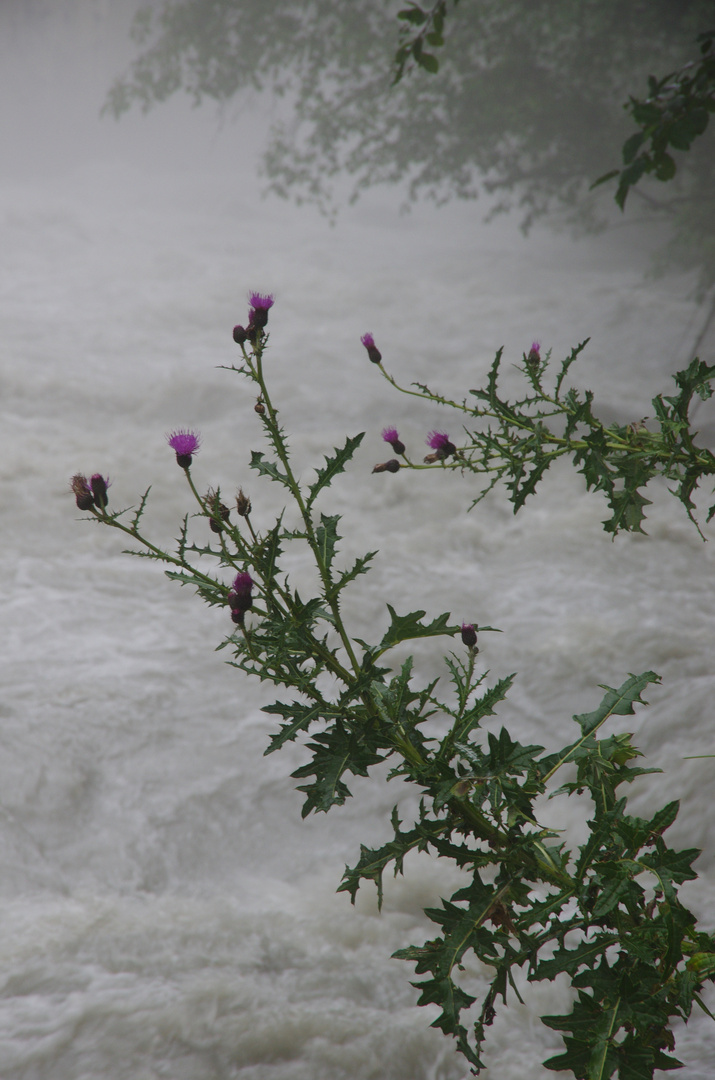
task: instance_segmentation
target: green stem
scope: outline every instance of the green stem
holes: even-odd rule
[[[265,423],[270,426],[274,437],[273,442],[279,457],[292,494],[297,504],[306,529],[306,533],[323,585],[324,595],[332,613],[334,624],[356,675],[360,673],[360,666],[342,621],[337,600],[332,596],[333,582],[319,546],[310,514],[305,503],[301,489],[293,473],[289,458],[280,435],[277,419],[277,413],[273,405],[263,376],[262,363],[263,345],[257,344],[255,351],[255,367],[254,376],[260,387],[266,412],[263,417]]]

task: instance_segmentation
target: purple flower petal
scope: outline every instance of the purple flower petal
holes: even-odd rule
[[[255,292],[249,294],[249,304],[252,309],[268,311],[274,304],[274,294],[262,294]]]
[[[166,435],[169,446],[176,452],[177,456],[190,456],[198,452],[200,445],[200,437],[199,433],[186,429],[179,429]]]

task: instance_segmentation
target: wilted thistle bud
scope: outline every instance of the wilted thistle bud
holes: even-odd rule
[[[379,473],[387,471],[393,473],[395,473],[399,471],[401,467],[400,462],[396,459],[392,459],[384,463],[378,464],[372,470],[373,473]]]
[[[109,481],[97,473],[92,475],[90,479],[90,485],[95,505],[100,509],[105,509],[108,503],[107,489],[109,485]]]
[[[239,516],[246,517],[250,515],[252,507],[250,499],[245,495],[242,488],[240,488],[236,496],[236,505]]]
[[[390,444],[393,450],[397,454],[404,455],[405,451],[405,447],[399,438],[398,431],[394,428],[387,428],[383,430],[382,435],[383,440]]]
[[[206,496],[206,501],[212,516],[209,519],[209,524],[212,531],[218,534],[222,533],[222,527],[219,518],[224,522],[228,522],[230,515],[229,508],[224,505],[218,498],[215,492],[210,489]]]
[[[87,479],[83,474],[75,474],[70,481],[72,491],[76,499],[76,504],[79,509],[85,511],[91,509],[94,505],[94,495]]]
[[[472,651],[477,652],[476,646],[477,642],[477,634],[473,624],[469,624],[463,623],[461,627],[461,637],[464,645],[468,647]]]
[[[381,354],[375,344],[374,338],[371,333],[367,333],[361,336],[361,342],[367,351],[370,361],[376,364],[380,363],[382,358]]]
[[[257,414],[261,415],[265,415],[265,406],[263,400],[259,397],[256,402],[254,406],[254,410]]]

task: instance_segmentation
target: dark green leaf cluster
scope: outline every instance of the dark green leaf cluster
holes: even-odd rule
[[[698,35],[701,56],[698,62],[690,62],[677,71],[671,72],[659,79],[650,75],[648,97],[642,100],[631,96],[626,108],[640,130],[630,136],[623,145],[624,168],[612,170],[597,180],[593,187],[618,176],[618,184],[615,200],[623,210],[630,189],[645,175],[653,174],[660,181],[672,180],[678,168],[671,151],[689,151],[694,140],[704,133],[708,125],[710,113],[715,112],[715,29]]]
[[[250,381],[264,406],[258,415],[272,456],[254,450],[250,465],[259,477],[281,485],[299,519],[299,527],[287,529],[282,512],[271,525],[258,526],[242,488],[236,500],[237,522],[214,489],[202,498],[187,466],[183,470],[198,513],[184,518],[174,554],[161,550],[139,532],[147,495],[129,520],[95,505],[91,517],[130,536],[144,556],[164,562],[169,577],[194,587],[208,604],[219,605],[234,629],[219,648],[230,648],[234,666],[287,692],[263,710],[278,722],[265,753],[299,741],[306,759],[292,774],[304,796],[303,816],[342,804],[350,796],[349,777],[365,777],[380,763],[420,793],[419,812],[407,828],[393,810],[391,839],[374,849],[362,845],[357,863],[346,868],[340,888],[354,900],[362,883],[374,882],[381,905],[385,870],[401,873],[410,851],[429,852],[459,868],[464,883],[425,914],[438,929],[435,937],[394,954],[415,964],[420,1003],[439,1008],[434,1025],[451,1036],[474,1070],[483,1068],[482,1045],[499,1003],[525,992],[530,982],[567,976],[576,994],[570,1013],[544,1016],[544,1023],[563,1034],[564,1050],[545,1064],[584,1080],[649,1080],[657,1069],[674,1068],[672,1019],[687,1019],[705,984],[715,980],[715,937],[698,929],[693,916],[679,901],[678,886],[694,877],[695,850],[675,851],[662,838],[678,811],[673,801],[646,820],[630,815],[620,786],[649,771],[632,764],[640,756],[628,733],[600,731],[613,717],[632,715],[647,686],[660,680],[653,672],[630,676],[618,689],[608,687],[596,710],[576,716],[577,737],[555,750],[515,741],[505,725],[497,733],[481,729],[507,696],[514,675],[489,684],[486,671],[478,671],[476,636],[493,628],[453,625],[447,612],[431,619],[423,609],[402,614],[387,603],[385,624],[369,642],[350,634],[340,607],[344,591],[370,567],[372,551],[341,567],[339,517],[318,509],[318,501],[351,460],[363,436],[350,437],[318,466],[312,483],[299,483],[264,373],[267,334],[260,329],[234,369]],[[498,356],[485,391],[473,392],[496,426],[484,453],[502,453],[513,499],[520,502],[535,486],[542,460],[517,473],[518,440],[527,440],[531,458],[551,451],[540,362],[525,361],[532,396],[512,405],[498,395]],[[702,365],[679,375],[679,395],[657,400],[662,432],[687,447],[687,406],[693,393],[709,389],[712,370]],[[385,658],[403,643],[459,636],[463,646],[445,657],[445,684],[438,677],[421,686],[411,657],[392,667]],[[578,427],[604,432],[621,453],[620,433],[598,427],[587,399],[562,391],[563,379],[581,347],[562,365],[548,408],[566,423],[560,441],[576,440]],[[540,801],[548,795],[589,805],[588,839],[571,851],[556,832],[539,824]],[[300,596],[285,568],[286,553],[297,548],[309,557],[318,581],[312,596]],[[581,437],[582,466],[591,468],[595,448]],[[609,443],[597,450],[613,470]],[[218,565],[217,575],[205,573],[206,559]],[[463,467],[469,462],[469,449],[460,452]],[[221,577],[238,572],[233,584]]]
[[[400,10],[397,17],[404,25],[400,35],[401,39],[394,58],[395,72],[393,84],[399,82],[403,75],[407,64],[411,60],[430,74],[436,74],[439,69],[439,62],[435,54],[425,51],[425,45],[435,49],[443,47],[444,43],[443,33],[447,7],[447,0],[437,0],[430,10],[425,10],[411,0],[408,7]],[[460,0],[453,0],[454,7]]]
[[[621,530],[643,532],[644,509],[650,502],[643,490],[657,476],[674,483],[669,490],[680,501],[698,530],[693,495],[701,482],[715,475],[715,454],[695,443],[697,433],[691,429],[690,411],[694,396],[704,401],[712,396],[715,366],[695,358],[687,368],[673,376],[678,392],[671,396],[657,395],[652,401],[654,416],[626,424],[605,424],[593,413],[593,392],[563,387],[568,371],[586,345],[588,339],[577,346],[562,363],[552,386],[545,385],[550,355],[543,358],[536,352],[524,356],[521,368],[528,386],[525,396],[511,402],[500,391],[502,349],[496,354],[485,387],[468,391],[477,403],[451,400],[419,383],[412,384],[416,391],[403,388],[388,374],[387,379],[398,389],[457,410],[465,416],[466,439],[455,455],[418,465],[405,458],[404,468],[445,468],[484,475],[485,484],[472,505],[480,501],[501,480],[505,485],[516,514],[534,491],[554,461],[569,457],[584,477],[588,489],[604,493],[611,513],[603,523],[605,531],[615,534]],[[709,522],[715,513],[715,502],[706,513]]]

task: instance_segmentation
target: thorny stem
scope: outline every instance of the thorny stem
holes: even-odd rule
[[[331,595],[333,583],[318,544],[311,516],[306,506],[301,489],[293,473],[289,458],[279,434],[277,412],[272,403],[263,374],[262,366],[263,342],[255,347],[255,369],[250,365],[250,360],[246,355],[251,373],[260,386],[263,401],[267,413],[263,417],[264,421],[271,429],[274,436],[273,442],[282,464],[292,493],[300,512],[305,526],[307,537],[323,583],[325,597],[334,619],[334,623],[356,676],[360,673],[360,666],[342,621],[337,600]]]
[[[479,409],[469,405],[466,401],[458,402],[422,387],[416,390],[401,386],[380,362],[378,366],[384,378],[402,394],[433,401],[464,413],[476,419],[491,419],[525,432],[535,434],[534,422],[557,416],[573,416],[575,412],[560,397],[553,397],[538,387],[539,403],[547,403],[555,407],[552,411],[526,420],[504,405],[502,411],[496,412],[490,409]],[[610,451],[637,454],[647,457],[665,457],[665,452],[662,437],[659,432],[643,431],[636,432],[630,437],[623,437],[597,420],[597,428],[606,438],[605,445]],[[554,458],[589,448],[586,440],[559,436],[548,429],[543,429],[538,432],[541,446],[554,446],[554,450],[545,452],[544,456]],[[688,455],[681,452],[667,454],[666,470],[674,464],[697,464],[706,468],[712,463],[706,455],[695,453]],[[409,463],[414,470],[441,468],[458,469],[464,467],[464,460],[472,448],[468,446],[460,450],[458,460],[424,464]],[[494,469],[488,466],[479,467],[470,461],[469,468],[475,472],[490,472]]]

